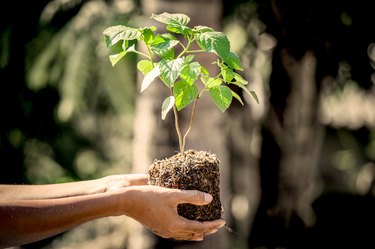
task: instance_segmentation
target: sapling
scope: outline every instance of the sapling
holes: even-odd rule
[[[222,211],[219,194],[219,161],[216,156],[204,151],[185,150],[186,139],[192,127],[197,104],[203,94],[208,93],[211,98],[221,112],[225,112],[231,104],[234,96],[243,106],[243,101],[239,95],[231,89],[229,85],[236,85],[258,102],[257,94],[246,87],[247,82],[237,71],[243,71],[239,56],[230,50],[230,42],[225,34],[206,26],[199,26],[189,27],[190,17],[180,13],[173,14],[165,12],[157,15],[153,14],[151,18],[165,25],[165,32],[159,34],[156,26],[150,26],[137,28],[120,25],[111,26],[105,29],[103,33],[106,46],[111,47],[121,45],[121,49],[116,53],[108,56],[113,67],[129,53],[137,53],[141,59],[137,62],[137,69],[144,75],[141,85],[141,92],[145,91],[158,77],[169,90],[169,96],[163,100],[161,108],[161,119],[165,119],[169,112],[173,111],[180,152],[171,158],[155,161],[150,167],[149,172],[150,176],[149,180],[150,184],[183,189],[195,189],[207,192],[213,195],[214,199],[210,205],[200,207],[187,204],[179,205],[179,214],[189,219],[202,220],[211,220],[220,218]],[[213,62],[219,69],[217,75],[210,75],[209,71],[194,58],[196,53],[213,53],[217,55]],[[179,112],[192,104],[187,130],[182,134],[179,119]],[[143,43],[145,49],[141,50],[138,45],[139,41]],[[198,84],[202,85],[198,89]]]

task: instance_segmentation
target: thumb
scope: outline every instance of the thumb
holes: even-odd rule
[[[178,204],[187,203],[188,203],[196,205],[205,205],[209,204],[212,200],[213,199],[212,195],[207,193],[195,190],[181,190],[180,193],[178,202],[180,203]]]

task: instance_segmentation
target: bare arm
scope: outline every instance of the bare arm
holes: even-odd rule
[[[0,248],[23,244],[33,242],[39,240],[58,234],[87,221],[99,218],[118,214],[116,195],[107,193],[88,195],[56,199],[38,200],[0,200],[0,218],[1,222],[0,229]]]
[[[68,197],[86,195],[105,192],[114,189],[136,185],[143,185],[147,184],[147,174],[125,174],[123,175],[112,175],[97,179],[64,183],[39,185],[0,185],[0,199],[21,200],[26,200],[49,199]]]
[[[0,248],[29,243],[55,235],[88,221],[109,216],[126,215],[135,219],[147,227],[156,234],[163,237],[184,240],[202,240],[204,235],[214,233],[226,223],[222,220],[207,222],[200,222],[188,220],[178,215],[176,206],[181,203],[190,203],[198,205],[208,204],[211,200],[211,196],[198,191],[186,191],[146,185],[137,186],[144,181],[134,180],[132,186],[124,187],[123,181],[115,181],[107,185],[106,192],[93,194],[69,197],[60,197],[56,199],[47,199],[31,200],[27,198],[22,200],[0,199]],[[85,186],[86,182],[78,182]]]

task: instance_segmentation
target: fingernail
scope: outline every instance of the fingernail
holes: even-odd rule
[[[211,202],[213,198],[212,195],[205,193],[204,194],[205,203],[206,201],[207,203]]]
[[[202,237],[198,237],[193,239],[195,241],[203,241],[204,237],[203,239],[203,235]]]

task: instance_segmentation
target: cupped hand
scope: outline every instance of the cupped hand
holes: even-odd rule
[[[206,193],[194,190],[182,190],[166,188],[155,186],[137,186],[132,188],[134,192],[131,198],[132,200],[132,206],[127,215],[135,219],[150,229],[154,233],[164,238],[171,238],[179,240],[191,240],[198,241],[203,240],[204,236],[210,234],[217,232],[219,228],[225,225],[224,220],[218,220],[201,222],[187,219],[179,215],[177,211],[177,205],[179,204],[188,203],[196,205],[208,205],[212,200],[212,196]]]

